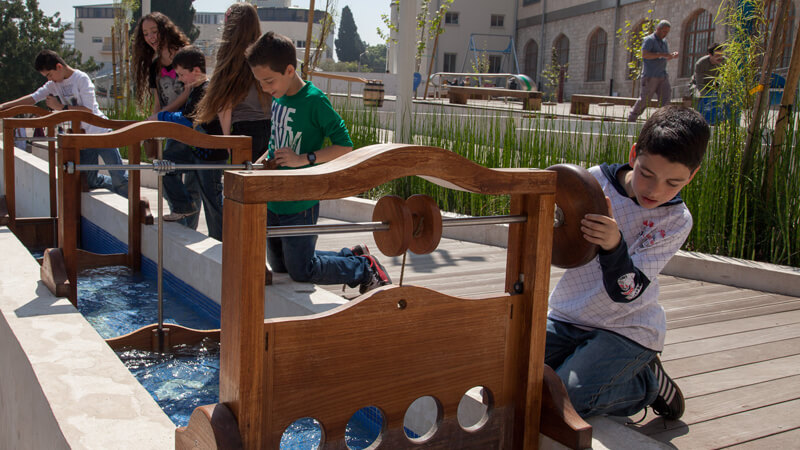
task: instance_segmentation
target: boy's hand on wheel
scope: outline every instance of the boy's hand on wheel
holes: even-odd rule
[[[616,249],[621,240],[621,236],[618,225],[613,216],[610,198],[606,197],[606,202],[608,206],[609,216],[594,214],[589,214],[585,215],[581,222],[581,229],[583,236],[587,241],[598,245],[605,251],[610,251]]]

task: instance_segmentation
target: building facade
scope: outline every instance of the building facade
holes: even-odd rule
[[[724,42],[727,38],[727,30],[716,18],[722,0],[676,0],[652,2],[648,0],[519,0],[519,18],[517,24],[517,50],[522,71],[538,82],[542,82],[542,69],[550,64],[552,48],[556,48],[560,62],[568,64],[568,79],[565,84],[565,94],[582,93],[609,95],[632,96],[635,81],[630,79],[627,65],[631,58],[629,52],[620,46],[616,31],[624,27],[625,23],[641,24],[651,8],[650,18],[669,20],[672,25],[667,41],[671,51],[679,51],[679,58],[668,61],[667,70],[673,90],[673,97],[682,97],[686,92],[693,72],[694,62],[707,53],[707,47],[714,42]],[[789,19],[790,29],[783,44],[785,51],[778,65],[782,67],[788,66],[792,43],[797,27],[796,13],[798,0],[793,0]],[[767,6],[773,20],[778,1],[768,0]]]
[[[105,64],[99,75],[111,72],[112,50],[111,31],[114,21],[114,5],[110,3],[99,5],[75,6],[75,21],[74,45],[76,49],[82,52],[84,60],[94,56],[95,61]],[[308,9],[289,7],[289,0],[258,1],[258,9],[262,33],[270,30],[288,36],[298,48],[298,58],[302,59],[306,45],[307,22],[309,13]],[[199,30],[199,35],[193,44],[202,50],[207,58],[209,69],[213,68],[219,38],[224,20],[224,12],[195,12],[194,22]],[[319,36],[322,21],[326,13],[315,9],[312,36]],[[333,38],[336,29],[333,29],[326,39],[327,49],[323,58],[332,58]]]
[[[560,63],[568,65],[564,94],[583,93],[605,95],[631,96],[638,81],[630,79],[628,65],[632,56],[620,43],[616,32],[628,23],[641,26],[645,17],[669,20],[672,25],[667,41],[671,51],[679,51],[679,58],[667,62],[667,69],[673,89],[673,97],[681,97],[687,92],[695,61],[706,54],[709,43],[726,41],[727,32],[716,16],[722,0],[573,0],[455,0],[443,22],[444,33],[440,35],[435,51],[433,39],[428,41],[419,71],[426,78],[431,58],[433,63],[431,72],[475,72],[477,67],[489,72],[526,73],[543,89],[542,70],[549,67],[554,47]],[[783,68],[788,66],[792,43],[798,26],[797,11],[800,0],[792,0],[789,18],[790,29],[783,42],[784,52],[778,65]],[[396,73],[396,45],[389,44],[389,71]],[[778,0],[767,0],[768,15],[773,20]],[[509,57],[504,46],[513,39],[515,56]],[[429,11],[436,11],[442,0],[431,0]],[[392,7],[392,18],[397,24],[397,11]]]

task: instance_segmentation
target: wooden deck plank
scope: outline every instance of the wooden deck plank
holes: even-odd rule
[[[708,338],[779,326],[796,323],[800,323],[800,310],[794,310],[785,312],[743,319],[739,319],[700,326],[687,327],[676,330],[670,330],[667,334],[665,344],[674,344],[687,341],[693,341]]]
[[[754,363],[789,356],[800,354],[800,338],[773,341],[761,344],[747,346],[725,351],[672,360],[663,362],[666,371],[672,378],[680,378]]]
[[[800,323],[786,325],[743,332],[735,334],[713,337],[697,341],[683,342],[675,344],[666,345],[662,354],[662,361],[731,350],[745,346],[773,342],[800,337]]]
[[[690,427],[686,426],[651,435],[651,437],[663,442],[668,442],[680,449],[700,449],[719,448],[757,439],[800,427],[800,416],[796,413],[800,405],[800,399],[786,402],[733,415],[714,420],[696,424]]]
[[[795,429],[771,435],[766,437],[740,444],[738,444],[727,448],[738,450],[752,450],[775,449],[785,449],[798,448],[798,442],[800,442],[800,428],[795,428]]]
[[[790,297],[774,294],[757,293],[751,297],[740,298],[727,302],[715,302],[707,305],[698,299],[698,303],[695,307],[676,308],[665,308],[668,321],[705,314],[717,314],[721,312],[725,312],[748,309],[767,305],[778,304],[786,302],[796,302],[797,300]]]
[[[664,431],[683,427],[689,425],[690,430],[693,425],[789,401],[800,399],[800,375],[796,375],[753,385],[688,399],[686,401],[686,411],[683,417],[678,421],[666,421],[659,417],[648,416],[649,420],[636,427],[638,431],[650,435],[660,433]]]
[[[708,373],[693,375],[681,378],[676,381],[683,392],[685,398],[689,398],[734,389],[738,387],[753,385],[791,376],[800,375],[800,354],[787,357],[780,358]]]
[[[667,314],[668,322],[668,330],[672,330],[686,327],[718,322],[728,320],[733,320],[741,318],[755,317],[788,311],[796,310],[800,307],[798,299],[790,300],[784,302],[762,306],[758,306],[729,311],[719,311],[676,319],[671,319]]]

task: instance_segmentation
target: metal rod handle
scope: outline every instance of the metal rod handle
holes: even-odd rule
[[[177,164],[167,160],[155,160],[150,164],[75,164],[71,162],[66,162],[65,167],[66,171],[71,174],[77,171],[116,170],[151,170],[164,173],[173,172],[179,170],[259,170],[265,168],[265,164],[254,164],[250,163],[240,164]]]

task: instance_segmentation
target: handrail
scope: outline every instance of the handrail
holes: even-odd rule
[[[510,169],[489,169],[466,159],[450,151],[436,147],[401,144],[377,144],[355,150],[325,164],[297,170],[283,171],[228,172],[225,176],[225,197],[244,203],[259,203],[278,200],[292,201],[314,199],[323,200],[340,198],[355,195],[397,178],[416,175],[421,176],[441,186],[483,194],[553,193],[555,178],[555,173],[528,168]],[[338,187],[335,192],[332,186]]]
[[[25,114],[33,114],[37,116],[42,116],[52,113],[49,110],[38,107],[34,105],[20,105],[4,110],[0,110],[0,119],[10,118],[18,115]]]

